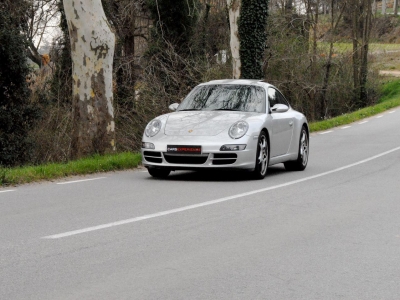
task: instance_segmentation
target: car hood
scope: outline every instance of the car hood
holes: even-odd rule
[[[180,112],[176,112],[169,115],[165,127],[165,134],[171,136],[214,136],[219,134],[225,130],[226,132],[232,124],[239,120],[253,116],[257,113],[247,112],[217,111],[184,111]]]

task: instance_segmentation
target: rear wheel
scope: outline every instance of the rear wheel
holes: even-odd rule
[[[306,167],[308,162],[309,148],[309,138],[307,130],[305,126],[303,126],[301,132],[299,142],[299,148],[298,157],[296,161],[292,161],[286,162],[284,164],[286,170],[291,171],[303,171]]]
[[[254,177],[257,179],[263,179],[265,176],[267,172],[269,160],[269,148],[268,141],[266,133],[262,131],[259,136],[257,149],[256,158],[255,168],[253,172]]]
[[[157,178],[165,178],[170,174],[171,170],[166,168],[155,168],[149,167],[148,170],[149,174],[154,177]]]

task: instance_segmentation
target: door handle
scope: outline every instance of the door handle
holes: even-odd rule
[[[289,124],[291,126],[293,126],[293,121],[290,121]]]

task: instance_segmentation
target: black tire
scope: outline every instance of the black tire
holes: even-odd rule
[[[262,131],[259,136],[258,140],[256,157],[255,164],[255,168],[253,172],[253,175],[255,179],[263,179],[267,173],[269,161],[269,145],[267,135],[264,131]]]
[[[155,168],[149,167],[148,170],[149,174],[154,177],[157,178],[166,178],[170,174],[171,170],[166,168]]]
[[[288,171],[303,171],[306,167],[308,162],[309,148],[309,137],[308,132],[305,126],[303,126],[301,132],[299,140],[299,147],[298,156],[297,160],[293,161],[289,161],[284,163],[285,169]]]

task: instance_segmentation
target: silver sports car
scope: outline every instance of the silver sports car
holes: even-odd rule
[[[304,170],[307,166],[309,150],[309,128],[305,115],[291,108],[288,102],[278,89],[272,85],[258,80],[217,80],[201,84],[195,87],[180,104],[174,103],[169,107],[173,112],[159,116],[148,123],[145,129],[142,142],[142,151],[143,163],[153,177],[167,177],[172,170],[190,170],[224,168],[244,169],[251,170],[254,177],[260,179],[264,178],[270,165],[283,163],[287,170]]]

